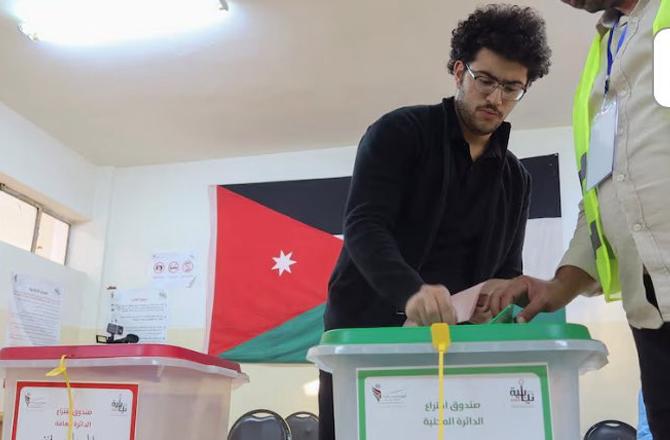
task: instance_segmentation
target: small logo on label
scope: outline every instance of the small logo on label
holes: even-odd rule
[[[382,397],[382,393],[381,389],[379,385],[376,385],[372,387],[372,391],[373,395],[378,402],[381,401]]]
[[[371,387],[371,392],[375,399],[380,405],[385,406],[403,406],[407,398],[407,394],[406,390],[402,389],[392,390],[390,391],[384,390],[380,384],[376,384]]]
[[[24,396],[23,400],[26,408],[31,409],[37,410],[45,408],[47,404],[47,400],[44,396],[34,395],[31,391],[27,391]]]
[[[524,386],[524,380],[519,378],[518,382],[518,386],[511,386],[509,393],[510,397],[510,401],[514,407],[524,406],[522,407],[534,406],[535,397],[535,393],[528,388],[528,386]]]
[[[124,400],[120,394],[117,399],[112,400],[111,404],[112,412],[113,413],[119,415],[124,415],[128,410],[128,406],[126,402]]]

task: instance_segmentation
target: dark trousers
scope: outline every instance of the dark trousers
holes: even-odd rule
[[[632,329],[633,336],[637,347],[641,375],[642,389],[650,430],[654,438],[659,440],[670,439],[670,323],[666,323],[658,329]],[[644,281],[648,301],[657,306],[656,296],[651,278],[645,274]]]
[[[333,401],[333,394],[332,375],[320,370],[319,406],[319,440],[335,440],[334,418]]]

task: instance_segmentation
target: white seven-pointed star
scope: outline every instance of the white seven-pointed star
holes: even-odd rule
[[[289,267],[297,262],[291,259],[292,251],[287,254],[283,254],[285,253],[281,249],[279,257],[271,257],[276,262],[272,270],[277,270],[280,277],[285,271],[291,274],[291,268]]]

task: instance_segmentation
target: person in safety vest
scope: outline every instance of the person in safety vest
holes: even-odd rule
[[[491,312],[496,313],[512,302],[525,307],[516,319],[527,322],[540,312],[554,311],[565,306],[580,294],[590,295],[604,293],[606,301],[622,300],[638,351],[644,399],[653,436],[658,439],[670,439],[670,346],[670,194],[670,109],[658,104],[654,96],[654,81],[670,81],[670,78],[654,78],[654,37],[664,29],[670,28],[670,0],[562,0],[571,6],[591,12],[604,11],[591,47],[574,100],[573,123],[576,156],[583,195],[576,231],[553,279],[545,281],[522,275],[510,281],[492,280],[485,287]]]

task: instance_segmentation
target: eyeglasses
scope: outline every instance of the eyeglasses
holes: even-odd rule
[[[471,76],[473,78],[476,90],[487,96],[494,92],[496,89],[500,88],[502,93],[502,101],[520,101],[527,91],[527,87],[518,83],[501,81],[494,77],[485,73],[473,71],[468,64],[465,64],[467,71]]]

